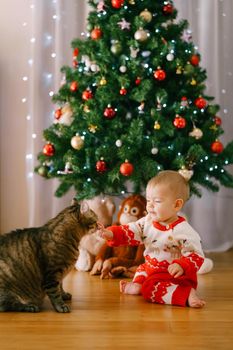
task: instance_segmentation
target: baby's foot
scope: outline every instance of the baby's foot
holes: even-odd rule
[[[123,280],[121,280],[120,283],[120,292],[125,294],[138,295],[140,294],[141,289],[141,285],[136,283],[131,282],[127,282]]]
[[[190,307],[197,308],[201,308],[205,306],[205,301],[199,298],[196,293],[195,289],[191,289],[188,299],[188,304]]]
[[[120,288],[120,292],[123,293],[125,292],[125,288],[128,282],[127,282],[123,280],[121,280],[119,284]]]

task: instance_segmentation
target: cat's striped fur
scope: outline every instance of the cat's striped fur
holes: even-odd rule
[[[35,228],[28,228],[11,232],[0,236],[0,311],[14,311],[37,312],[41,310],[42,303],[45,296],[47,294],[54,308],[58,312],[69,312],[70,310],[64,301],[71,299],[71,294],[63,292],[62,281],[64,277],[74,265],[78,256],[78,247],[80,239],[86,234],[97,228],[97,217],[95,213],[87,207],[83,209],[76,201],[73,204],[65,209],[43,226]]]

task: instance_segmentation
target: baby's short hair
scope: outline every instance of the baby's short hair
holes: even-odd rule
[[[161,184],[168,186],[173,194],[175,195],[177,199],[180,198],[185,202],[189,199],[190,194],[190,190],[189,185],[185,178],[176,171],[170,170],[165,170],[160,172],[156,175],[156,176],[150,179],[147,185],[146,192],[153,192],[153,189],[156,185]]]

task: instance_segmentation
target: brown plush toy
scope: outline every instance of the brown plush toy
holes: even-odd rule
[[[100,278],[114,278],[119,276],[128,277],[132,278],[138,265],[144,262],[143,252],[145,247],[142,245],[136,247],[128,246],[111,247],[106,242],[101,248],[95,259],[95,263],[90,273],[94,275],[100,274]],[[146,215],[146,199],[141,195],[131,195],[123,200],[120,207],[117,217],[117,221],[115,225],[119,224],[122,225],[132,222],[136,221]]]

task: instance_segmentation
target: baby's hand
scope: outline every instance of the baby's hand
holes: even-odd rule
[[[170,265],[169,264],[168,271],[174,278],[181,277],[179,276],[183,275],[184,271],[182,267],[178,264],[176,263],[174,263]]]
[[[98,222],[97,224],[98,226],[97,234],[102,238],[106,240],[112,240],[113,238],[113,233],[111,231],[104,228],[104,225]]]

